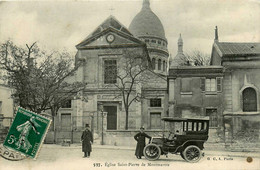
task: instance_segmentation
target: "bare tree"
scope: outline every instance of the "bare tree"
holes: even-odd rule
[[[7,73],[6,77],[11,85],[15,90],[13,96],[15,103],[25,108],[40,114],[42,111],[51,110],[51,112],[53,119],[64,102],[76,95],[79,91],[84,90],[85,84],[71,80],[78,67],[80,66],[80,63],[73,65],[73,58],[66,52],[53,52],[49,54],[45,51],[40,49],[35,42],[31,45],[26,44],[26,48],[22,48],[17,46],[10,40],[0,45],[0,69],[4,69]]]
[[[185,54],[186,55],[182,55],[181,60],[183,61],[181,65],[192,66],[205,66],[210,64],[210,55],[197,50],[194,50],[193,52]]]
[[[123,55],[120,59],[119,61],[118,68],[109,72],[105,73],[106,75],[104,76],[110,76],[116,78],[116,80],[112,85],[116,90],[114,90],[116,97],[122,97],[124,107],[126,115],[125,124],[125,128],[127,131],[128,127],[129,109],[133,102],[139,102],[142,97],[143,97],[141,93],[141,84],[148,80],[144,73],[148,70],[150,65],[149,66],[148,56],[144,51],[132,50],[128,49],[123,51]],[[106,86],[111,88],[111,85],[110,85]]]

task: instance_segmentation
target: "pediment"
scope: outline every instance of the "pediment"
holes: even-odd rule
[[[136,45],[138,45],[145,44],[142,41],[132,36],[133,35],[126,34],[123,32],[121,32],[111,27],[110,27],[100,32],[100,33],[88,38],[76,46],[78,49],[83,48],[88,48],[107,46],[112,46],[110,47],[117,46]]]
[[[115,17],[111,16],[109,16],[106,20],[95,29],[89,36],[76,46],[78,49],[81,48],[95,47],[108,46],[115,46],[130,45],[145,44],[145,43],[138,39],[134,37],[126,27],[118,21]],[[106,37],[110,35],[110,38]]]

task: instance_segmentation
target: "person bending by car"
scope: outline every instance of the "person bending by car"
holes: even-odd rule
[[[91,146],[93,142],[93,136],[90,129],[89,124],[86,124],[85,126],[85,130],[83,132],[81,137],[82,145],[82,152],[84,152],[84,157],[90,157],[90,152],[92,151],[92,147]]]
[[[143,150],[145,146],[145,138],[149,138],[150,141],[151,137],[144,132],[144,127],[141,127],[140,130],[140,132],[135,135],[134,138],[137,142],[136,151],[135,149],[135,154],[138,159],[142,159],[141,158],[143,155]]]

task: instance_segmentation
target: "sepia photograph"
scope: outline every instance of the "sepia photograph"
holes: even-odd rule
[[[47,169],[56,170],[110,169],[115,170],[145,169],[158,170],[176,169],[185,170],[191,169],[228,170],[260,170],[260,16],[260,0],[66,0],[20,1],[14,0],[0,1],[0,170],[43,170]]]

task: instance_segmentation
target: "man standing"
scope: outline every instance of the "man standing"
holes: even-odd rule
[[[84,157],[90,157],[90,153],[92,150],[91,144],[93,143],[93,136],[90,129],[89,124],[86,124],[85,126],[85,130],[83,132],[81,137],[82,145],[82,152],[84,152]]]
[[[145,133],[144,132],[144,127],[141,127],[140,130],[140,132],[135,135],[134,138],[137,142],[137,144],[135,154],[138,159],[142,159],[141,158],[143,155],[143,150],[145,146],[145,139],[146,137],[149,138],[150,141],[151,137]]]

